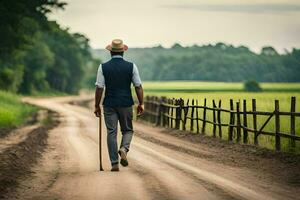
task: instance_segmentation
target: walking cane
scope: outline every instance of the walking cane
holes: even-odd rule
[[[100,171],[104,171],[102,165],[102,122],[101,115],[100,113],[99,120],[99,155],[100,167]]]

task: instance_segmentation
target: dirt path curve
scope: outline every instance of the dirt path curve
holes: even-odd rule
[[[26,180],[27,187],[22,188],[17,192],[22,195],[22,199],[83,199],[87,200],[92,199],[131,199],[190,199],[276,199],[295,199],[293,195],[282,186],[255,178],[251,172],[244,169],[236,168],[205,160],[205,156],[213,156],[214,150],[200,148],[191,143],[182,141],[177,138],[160,133],[159,129],[136,123],[135,128],[138,134],[134,137],[129,156],[130,166],[117,173],[110,172],[105,138],[103,142],[104,150],[104,172],[99,172],[98,153],[98,127],[97,120],[90,109],[68,104],[68,101],[92,98],[88,96],[81,97],[67,97],[45,98],[25,98],[24,101],[59,112],[62,123],[49,133],[48,148],[41,162],[35,169],[33,178]],[[144,137],[138,137],[139,133],[169,143],[165,145],[148,140]],[[189,151],[196,152],[204,156],[196,157],[188,153]],[[184,148],[188,151],[179,151],[175,148]],[[107,134],[103,126],[103,138]]]

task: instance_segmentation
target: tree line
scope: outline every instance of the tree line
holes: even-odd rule
[[[59,91],[69,93],[77,93],[82,85],[83,79],[87,78],[84,72],[89,70],[94,67],[96,60],[92,58],[90,51],[89,40],[83,35],[79,33],[71,33],[67,28],[63,28],[55,21],[50,21],[47,16],[50,13],[55,9],[64,9],[67,4],[58,0],[19,0],[15,1],[7,0],[0,0],[0,7],[0,89],[15,92],[31,94],[37,92]]]
[[[268,46],[262,48],[260,53],[256,53],[244,46],[235,47],[231,45],[222,43],[218,43],[214,45],[195,46],[184,47],[179,44],[175,44],[170,48],[165,48],[161,46],[150,48],[133,48],[128,50],[125,55],[128,59],[133,61],[138,65],[141,75],[144,80],[195,80],[208,81],[243,82],[248,80],[252,80],[260,82],[300,82],[300,49],[294,49],[281,54],[276,51],[273,47]],[[95,56],[103,60],[108,59],[108,53],[104,50],[99,49],[92,52]]]

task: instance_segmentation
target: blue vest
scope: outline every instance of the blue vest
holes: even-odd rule
[[[113,107],[128,107],[134,104],[131,92],[131,85],[133,73],[133,63],[125,61],[123,58],[112,58],[111,60],[103,64],[102,65],[102,71],[104,76],[105,82],[105,96],[103,104],[104,106]]]

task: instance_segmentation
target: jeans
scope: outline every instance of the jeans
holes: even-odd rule
[[[132,106],[128,107],[110,107],[104,106],[104,116],[105,122],[107,129],[107,142],[110,160],[112,165],[116,165],[119,161],[118,154],[117,133],[118,121],[120,124],[122,134],[122,138],[120,148],[121,149],[125,150],[126,154],[129,150],[129,149],[133,134],[133,127],[132,123],[133,115],[133,111]]]

